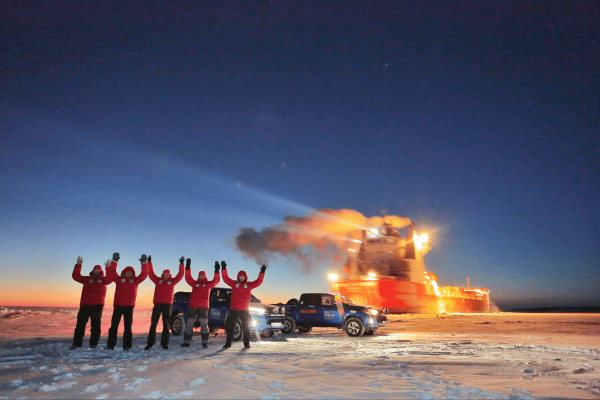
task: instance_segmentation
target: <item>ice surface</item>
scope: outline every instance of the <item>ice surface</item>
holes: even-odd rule
[[[483,316],[470,315],[446,316],[443,320],[421,316],[389,316],[390,324],[373,337],[350,338],[340,331],[318,328],[305,335],[281,335],[276,339],[263,339],[252,344],[252,352],[239,351],[242,343],[235,343],[230,350],[220,351],[224,336],[211,337],[211,349],[204,350],[198,345],[183,350],[176,346],[181,337],[171,336],[170,350],[143,351],[147,332],[134,335],[134,346],[130,352],[91,350],[85,346],[76,351],[68,351],[75,318],[66,313],[53,314],[49,324],[70,325],[67,333],[46,339],[0,335],[0,396],[13,399],[18,397],[39,398],[121,397],[173,399],[194,396],[232,398],[241,397],[264,398],[382,398],[479,398],[524,400],[538,397],[597,398],[600,379],[599,325],[565,323],[587,318],[587,322],[600,321],[600,316],[531,316],[503,314]],[[40,317],[19,314],[20,320],[0,319],[0,332],[15,332],[14,323],[28,323],[27,319]],[[522,323],[480,324],[482,318],[502,320],[520,319]],[[36,319],[37,336],[43,336],[43,320]],[[571,325],[578,326],[577,331],[564,331]],[[198,392],[186,388],[201,387]],[[455,319],[456,328],[449,324]]]

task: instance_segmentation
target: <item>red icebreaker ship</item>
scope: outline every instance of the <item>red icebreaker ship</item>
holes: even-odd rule
[[[428,238],[426,234],[416,235],[411,224],[406,228],[407,232],[404,238],[400,237],[398,230],[387,223],[381,227],[362,231],[362,240],[352,240],[353,245],[346,269],[348,279],[340,279],[335,282],[339,288],[340,294],[358,304],[387,309],[391,313],[476,313],[489,312],[489,290],[482,288],[438,287],[437,275],[426,271],[423,257],[429,250]]]

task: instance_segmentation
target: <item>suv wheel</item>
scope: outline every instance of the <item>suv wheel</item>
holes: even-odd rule
[[[243,335],[242,324],[240,319],[238,319],[235,325],[233,335],[233,340],[235,341],[239,341],[242,337]]]
[[[347,334],[349,336],[354,337],[358,337],[362,336],[365,332],[365,328],[364,325],[360,319],[356,318],[350,318],[345,322],[344,326],[344,330]]]
[[[311,332],[313,328],[312,326],[307,326],[309,327],[298,327],[298,333],[307,333]]]
[[[294,320],[290,318],[285,318],[284,321],[283,326],[284,326],[282,330],[281,328],[281,332],[285,334],[294,333],[296,329],[296,325]]]
[[[176,315],[178,316],[173,317],[171,321],[171,330],[172,334],[177,335],[179,335],[182,331],[183,330],[185,325],[183,317],[180,315]]]

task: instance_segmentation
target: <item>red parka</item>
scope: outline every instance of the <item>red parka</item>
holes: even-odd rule
[[[112,261],[110,268],[107,268],[107,275],[116,285],[113,304],[114,305],[125,307],[135,307],[135,304],[137,295],[138,285],[144,281],[148,275],[148,268],[147,263],[143,263],[141,267],[142,271],[136,278],[135,273],[135,269],[129,266],[123,269],[119,277],[116,272],[117,262]],[[132,276],[128,278],[125,274],[129,271],[132,272]]]
[[[107,287],[112,281],[109,277],[105,277],[102,267],[99,265],[94,266],[93,270],[100,270],[99,276],[93,276],[93,273],[86,277],[81,275],[82,264],[76,264],[72,274],[72,278],[83,285],[80,301],[80,305],[104,305]]]
[[[251,290],[260,286],[264,279],[264,273],[259,273],[258,280],[251,282],[247,282],[247,275],[245,271],[238,272],[237,281],[231,280],[228,276],[227,269],[223,269],[223,281],[232,288],[232,296],[230,309],[237,310],[248,310],[251,299]],[[243,275],[245,278],[245,282],[239,282],[239,277]]]
[[[217,286],[220,281],[220,273],[215,271],[214,276],[213,281],[207,281],[206,274],[204,271],[200,271],[199,275],[203,274],[206,278],[195,280],[191,277],[191,270],[187,269],[185,272],[185,278],[187,283],[193,288],[190,296],[189,305],[190,308],[209,308],[209,298],[211,289]]]
[[[184,275],[184,264],[180,264],[178,274],[174,277],[170,276],[168,280],[163,280],[161,274],[161,277],[156,276],[153,270],[153,266],[151,262],[148,262],[148,274],[150,278],[156,285],[153,300],[153,304],[160,304],[162,303],[171,305],[173,301],[174,288],[177,283],[181,281]],[[164,270],[163,274],[167,273],[171,275],[170,270]]]

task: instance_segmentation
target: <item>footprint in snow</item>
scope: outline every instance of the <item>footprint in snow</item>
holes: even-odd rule
[[[205,382],[206,378],[204,377],[200,378],[198,378],[194,380],[190,383],[190,387],[194,387],[203,385]]]
[[[140,388],[140,386],[144,383],[150,382],[152,380],[151,379],[143,377],[142,377],[134,379],[132,382],[126,384],[124,390],[124,391],[129,392],[137,392]]]
[[[267,385],[267,388],[270,389],[276,389],[283,390],[283,382],[281,381],[273,381],[271,384]]]
[[[95,384],[89,385],[82,389],[82,393],[91,393],[96,392],[101,389],[102,389],[108,385],[105,383],[97,383]]]
[[[259,378],[255,375],[243,375],[245,381],[246,380],[250,380],[257,379]]]

